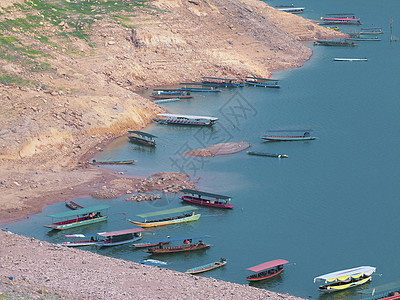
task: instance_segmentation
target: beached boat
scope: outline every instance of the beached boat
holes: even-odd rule
[[[206,86],[223,87],[243,87],[244,85],[243,83],[237,82],[237,79],[218,78],[216,77],[203,77],[202,80],[202,85]]]
[[[314,45],[321,46],[336,46],[349,47],[353,47],[358,45],[355,43],[346,39],[339,39],[337,40],[320,40],[314,41]]]
[[[288,155],[275,153],[256,152],[252,151],[247,151],[247,154],[257,156],[275,157],[278,158],[288,158]]]
[[[179,190],[184,193],[191,194],[191,196],[189,195],[184,195],[180,197],[179,198],[183,201],[189,202],[195,204],[212,207],[217,208],[233,208],[233,207],[230,203],[231,197],[229,196],[222,195],[205,192],[189,189],[181,189],[183,190]]]
[[[84,207],[72,201],[65,201],[65,205],[69,208],[73,210],[81,209],[84,208]]]
[[[372,280],[372,274],[376,271],[376,267],[364,266],[338,271],[323,275],[314,278],[314,282],[321,281],[325,283],[319,286],[319,290],[326,293],[330,293],[340,291],[361,285],[366,283]]]
[[[155,138],[157,138],[158,137],[144,132],[138,131],[129,131],[127,132],[131,135],[129,136],[128,137],[130,142],[131,142],[142,145],[154,147],[156,144]]]
[[[211,126],[215,124],[218,119],[219,118],[204,116],[185,115],[175,114],[158,114],[158,116],[164,117],[160,119],[153,118],[153,122],[154,121],[161,124],[184,125],[191,126]]]
[[[91,246],[96,246],[97,241],[98,241],[94,236],[90,236],[90,239],[81,240],[73,241],[65,241],[58,244],[60,245],[70,247],[74,247]],[[86,238],[88,237],[87,235]]]
[[[321,22],[318,24],[321,25],[342,24],[343,25],[362,25],[362,24],[359,18],[355,18],[354,16],[350,17],[340,16],[342,17],[321,17]]]
[[[187,91],[183,91],[183,90],[179,88],[177,89],[154,89],[152,93],[152,95],[156,95],[154,96],[161,95],[188,95]]]
[[[303,13],[305,8],[303,7],[277,7],[276,9],[280,11],[281,11],[294,14],[298,14]]]
[[[304,132],[303,135],[273,135],[267,134],[261,138],[267,141],[298,141],[313,140],[317,138],[312,136],[311,137],[310,132],[312,130],[272,130],[268,132],[279,132],[292,133],[300,131],[300,132]]]
[[[400,299],[400,281],[390,283],[386,284],[372,288],[358,291],[360,293],[366,296],[361,299],[364,300],[389,300]]]
[[[280,88],[280,86],[278,80],[274,80],[265,78],[262,78],[247,76],[245,80],[244,81],[245,84],[251,86],[255,86],[269,88]]]
[[[198,267],[192,268],[187,270],[186,273],[193,274],[197,274],[206,272],[220,267],[224,266],[227,262],[225,258],[222,258],[218,261],[217,261],[207,264]]]
[[[340,61],[355,62],[359,62],[368,61],[368,59],[366,58],[335,58],[332,60],[336,61]]]
[[[200,218],[201,214],[195,214],[194,210],[198,208],[191,206],[185,206],[179,208],[171,209],[160,211],[137,215],[138,216],[145,219],[143,222],[135,221],[128,219],[128,221],[135,225],[143,227],[155,227],[175,224],[193,221],[197,221]],[[165,218],[153,220],[147,220],[148,217],[159,216],[161,215],[172,215],[172,216]],[[191,213],[187,213],[180,215],[175,215],[178,213],[186,212],[188,211],[194,211]]]
[[[281,273],[284,269],[283,265],[289,263],[289,261],[282,259],[278,259],[271,261],[270,261],[245,269],[255,272],[256,274],[251,275],[245,278],[250,282],[264,280],[275,276]]]
[[[160,243],[157,247],[152,247],[145,250],[144,251],[151,254],[159,254],[174,253],[194,251],[208,248],[212,245],[206,244],[204,243],[200,240],[196,243],[191,242],[195,239],[200,239],[209,237],[211,236],[205,235],[201,236],[197,236],[178,238],[174,238],[167,240],[170,242],[182,242],[183,244],[175,246],[164,246],[164,245]]]
[[[95,206],[89,207],[84,208],[57,214],[49,215],[53,220],[56,219],[63,220],[47,225],[43,226],[53,229],[59,230],[63,230],[72,228],[96,223],[108,220],[107,219],[107,216],[102,216],[101,212],[108,209],[110,207],[107,205],[99,205]]]
[[[146,265],[155,266],[164,266],[168,264],[168,263],[158,260],[152,259],[145,259],[141,261],[136,262],[138,263]]]
[[[90,162],[88,162],[92,165],[127,165],[134,164],[138,161],[134,160],[124,160],[106,161],[98,161],[94,159]]]

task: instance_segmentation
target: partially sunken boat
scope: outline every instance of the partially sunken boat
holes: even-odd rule
[[[131,142],[137,144],[154,147],[156,144],[155,138],[157,138],[157,136],[147,133],[139,131],[128,131],[128,132],[130,135],[128,137],[130,141]]]
[[[211,126],[215,124],[217,122],[218,118],[205,116],[183,115],[177,114],[158,114],[159,115],[157,116],[164,117],[159,119],[155,118],[152,120],[160,124],[185,125],[190,126]]]

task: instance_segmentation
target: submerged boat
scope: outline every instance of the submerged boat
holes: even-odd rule
[[[298,132],[296,131],[304,132],[303,135],[273,135],[267,134],[261,138],[267,141],[296,141],[313,140],[317,138],[312,136],[311,137],[310,132],[312,130],[272,130],[268,132],[289,132],[287,133],[294,132]]]
[[[156,144],[155,138],[158,138],[155,136],[144,132],[138,131],[129,131],[127,132],[131,135],[129,136],[128,137],[130,142],[131,142],[142,145],[154,147]]]
[[[166,210],[138,215],[136,216],[146,219],[141,222],[128,219],[128,221],[135,225],[143,227],[155,227],[168,225],[181,223],[193,221],[197,221],[200,218],[201,214],[195,214],[194,210],[198,208],[191,206],[185,206],[179,208]],[[146,218],[155,216],[159,216],[162,215],[174,215],[166,218],[151,220],[147,220]],[[185,212],[187,211],[194,211],[191,213],[186,213],[182,215],[175,215],[176,213]]]
[[[187,270],[186,273],[193,274],[197,274],[206,272],[220,267],[224,266],[227,262],[225,258],[221,258],[219,261],[215,261],[215,262],[204,265],[198,267],[192,268]]]
[[[69,208],[73,210],[81,209],[84,208],[84,207],[72,201],[65,201],[65,205]]]
[[[48,215],[50,217],[54,220],[55,219],[59,219],[60,221],[44,226],[45,227],[58,230],[63,230],[72,228],[91,224],[101,222],[107,220],[107,216],[102,216],[101,212],[108,209],[111,206],[105,205],[98,205],[96,206],[88,207],[58,214]]]
[[[242,87],[245,85],[242,83],[237,82],[237,79],[220,78],[214,77],[203,77],[202,84],[203,85],[207,86],[222,87]]]
[[[344,61],[353,62],[368,61],[368,59],[366,58],[335,58],[332,60],[337,61]]]
[[[283,158],[288,158],[288,155],[275,153],[256,152],[252,151],[247,151],[247,154],[251,155],[260,156],[272,157]]]
[[[366,283],[372,280],[372,274],[376,271],[376,267],[364,266],[338,271],[323,275],[314,278],[314,282],[321,281],[325,283],[319,286],[319,290],[326,293],[330,293],[340,291],[361,285]]]
[[[269,79],[265,78],[252,77],[248,76],[244,81],[244,82],[246,85],[262,87],[269,88],[280,88],[280,86],[278,80]]]
[[[191,126],[211,126],[215,124],[218,119],[219,118],[204,116],[185,115],[175,114],[158,114],[158,116],[164,117],[160,119],[153,118],[153,122],[154,121],[161,124],[184,125]]]
[[[355,43],[346,39],[340,39],[336,40],[320,40],[314,41],[314,45],[321,46],[336,46],[351,47],[358,46]]]
[[[271,261],[260,264],[246,269],[247,270],[257,273],[246,277],[247,280],[252,282],[254,281],[258,281],[268,279],[277,275],[281,273],[284,269],[283,265],[289,263],[289,261],[282,259],[277,259]]]
[[[390,283],[386,284],[372,288],[364,290],[358,291],[360,293],[366,296],[361,299],[364,300],[389,300],[400,299],[400,281]]]
[[[205,235],[201,236],[193,236],[189,237],[177,238],[168,239],[167,241],[172,242],[176,241],[178,242],[182,242],[183,244],[175,246],[164,246],[164,245],[160,243],[157,247],[152,247],[145,250],[144,251],[151,254],[160,254],[173,253],[193,251],[210,248],[208,247],[212,246],[204,243],[200,240],[196,243],[191,242],[195,239],[198,239],[210,237],[211,236]]]
[[[191,196],[189,195],[184,195],[180,197],[179,198],[183,201],[189,202],[195,204],[207,206],[217,208],[233,208],[233,207],[230,203],[231,197],[229,196],[222,195],[188,189],[179,190],[184,193],[191,194]]]

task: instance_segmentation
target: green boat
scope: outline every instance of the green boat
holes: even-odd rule
[[[105,205],[96,205],[98,206],[87,207],[80,209],[72,211],[68,211],[63,213],[48,215],[50,217],[54,220],[54,219],[58,219],[59,221],[53,223],[48,225],[44,225],[44,227],[59,230],[64,230],[77,227],[96,223],[104,221],[107,221],[108,217],[107,216],[103,216],[101,212],[108,209],[111,206]]]

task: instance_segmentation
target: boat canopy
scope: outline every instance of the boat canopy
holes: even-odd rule
[[[220,78],[215,77],[201,77],[204,79],[218,80],[231,81],[229,82],[237,81],[237,79]]]
[[[196,207],[192,206],[184,206],[182,207],[171,209],[154,212],[147,213],[139,215],[136,216],[138,216],[144,218],[155,216],[170,214],[178,213],[188,211],[192,211],[197,209]]]
[[[98,206],[86,207],[81,209],[70,211],[65,212],[57,214],[49,215],[47,216],[54,218],[65,218],[74,216],[83,215],[94,212],[96,212],[108,209],[111,207],[107,205],[96,205]]]
[[[222,195],[205,192],[189,189],[182,189],[181,192],[185,193],[189,193],[195,195],[203,196],[213,198],[226,200],[224,199],[231,199],[231,197],[229,196]]]
[[[128,131],[128,133],[135,134],[145,137],[149,138],[153,139],[151,138],[155,138],[158,137],[151,134],[139,131]]]
[[[323,275],[314,278],[314,282],[319,281],[331,282],[336,281],[341,281],[345,280],[351,276],[354,278],[357,278],[364,274],[368,276],[370,275],[376,271],[376,267],[366,266],[360,266],[362,267],[357,267],[355,268],[338,271]]]
[[[247,76],[246,79],[260,80],[265,81],[279,81],[274,79],[261,78],[257,77]]]
[[[258,272],[271,268],[281,265],[289,263],[289,261],[282,259],[277,259],[272,261],[271,261],[260,264],[246,269],[254,272]]]
[[[171,114],[158,114],[158,116],[168,117],[177,118],[181,117],[191,119],[200,119],[213,120],[217,120],[219,119],[215,117],[201,116],[189,115]]]
[[[166,242],[180,241],[189,240],[198,239],[209,238],[212,236],[208,235],[199,235],[195,236],[187,236],[172,238],[168,238],[163,240],[159,240],[155,242],[161,243]]]

